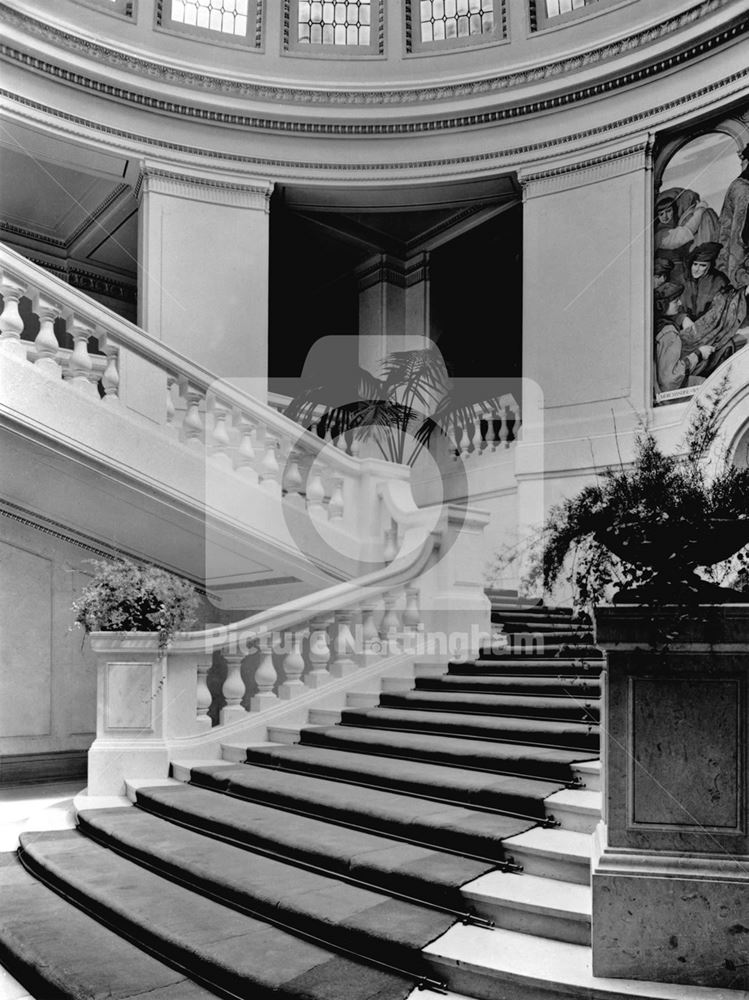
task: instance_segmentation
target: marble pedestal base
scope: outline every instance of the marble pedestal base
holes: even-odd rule
[[[603,822],[597,831],[592,873],[592,944],[594,976],[739,989],[749,988],[749,823],[747,778],[749,649],[749,604],[679,608],[608,607],[596,611],[596,642],[606,653],[602,723]]]

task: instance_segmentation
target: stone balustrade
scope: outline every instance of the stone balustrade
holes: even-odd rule
[[[311,517],[359,536],[362,516],[360,481],[372,473],[354,456],[355,442],[324,437],[305,429],[226,380],[217,377],[7,247],[0,245],[0,356],[13,355],[43,377],[60,382],[91,403],[106,406],[205,457],[206,463],[238,476],[306,511]],[[385,545],[389,524],[375,525],[371,518],[369,536],[375,535],[380,546]],[[397,474],[393,467],[383,475]]]
[[[390,563],[370,573],[257,614],[235,624],[176,635],[166,650],[159,649],[156,633],[92,633],[91,641],[98,660],[97,738],[89,754],[89,795],[119,794],[128,775],[154,776],[167,774],[170,753],[180,741],[238,733],[251,721],[393,657],[416,652],[408,647],[423,627],[418,581],[435,560],[448,516],[418,509],[408,499],[401,482],[381,486],[383,502],[398,530],[400,549]]]

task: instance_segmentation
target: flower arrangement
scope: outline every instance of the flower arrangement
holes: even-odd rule
[[[614,589],[615,599],[643,603],[690,603],[737,600],[736,593],[695,575],[695,568],[722,564],[706,575],[739,588],[746,586],[749,533],[749,468],[737,469],[724,456],[717,470],[708,469],[709,452],[717,437],[719,405],[727,386],[726,378],[704,401],[696,401],[696,414],[676,455],[664,455],[650,429],[642,425],[636,437],[634,459],[630,467],[610,467],[599,473],[599,480],[551,509],[541,532],[532,544],[524,586],[549,592],[567,569],[576,607],[590,610]]]
[[[76,625],[86,631],[159,632],[159,648],[165,648],[175,632],[187,629],[195,622],[199,605],[195,588],[192,584],[156,567],[139,565],[130,560],[121,559],[114,561],[92,561],[96,569],[95,575],[72,606]]]

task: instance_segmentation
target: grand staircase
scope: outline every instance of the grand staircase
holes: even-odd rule
[[[137,808],[83,810],[75,831],[23,835],[18,854],[0,855],[0,960],[34,997],[147,997],[156,1000],[228,997],[321,1000],[400,1000],[449,994],[483,998],[578,997],[708,997],[719,991],[595,979],[590,975],[590,836],[600,816],[598,745],[600,653],[594,648],[588,624],[573,621],[570,611],[525,605],[509,592],[491,591],[494,625],[503,635],[473,663],[414,663],[414,678],[385,679],[380,692],[351,694],[343,712],[313,711],[302,729],[270,728],[266,744],[226,744],[221,762],[174,761],[171,782],[132,780],[127,789]]]

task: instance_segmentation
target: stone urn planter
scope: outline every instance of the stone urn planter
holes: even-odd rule
[[[749,832],[747,754],[749,731],[747,704],[749,673],[749,604],[646,608],[632,605],[599,608],[595,615],[596,643],[605,651],[603,726],[604,819],[597,830],[592,872],[592,939],[594,975],[737,989],[749,988]]]

